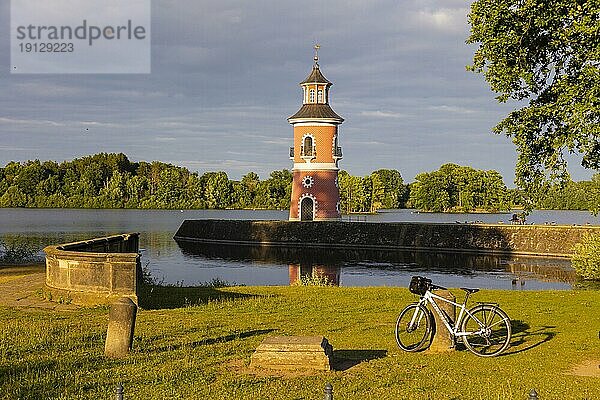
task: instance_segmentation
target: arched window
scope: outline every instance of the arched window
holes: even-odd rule
[[[313,138],[310,136],[306,136],[304,139],[302,147],[302,155],[305,156],[313,156]]]
[[[318,103],[322,103],[323,101],[323,90],[318,90]]]
[[[310,103],[314,103],[315,101],[315,91],[314,89],[310,89],[310,97],[309,101]]]

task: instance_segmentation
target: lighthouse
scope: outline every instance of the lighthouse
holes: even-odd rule
[[[293,126],[294,138],[294,146],[290,148],[290,157],[293,161],[293,177],[289,221],[324,221],[337,220],[341,219],[340,206],[340,198],[338,180],[338,163],[342,156],[341,148],[338,143],[339,127],[344,119],[334,112],[329,103],[330,90],[332,83],[325,78],[320,69],[318,53],[319,45],[315,45],[315,55],[312,70],[306,79],[300,83],[302,90],[302,106],[296,113],[288,118],[288,122]]]

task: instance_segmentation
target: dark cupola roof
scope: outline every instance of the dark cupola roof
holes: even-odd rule
[[[326,79],[322,73],[321,72],[318,63],[315,63],[311,72],[307,78],[304,81],[300,82],[300,85],[312,83],[324,83],[330,85],[332,85],[332,83]]]
[[[299,111],[298,111],[293,115],[288,118],[288,120],[310,118],[327,119],[334,119],[339,120],[340,123],[344,121],[344,119],[336,113],[333,110],[328,104],[303,104]]]

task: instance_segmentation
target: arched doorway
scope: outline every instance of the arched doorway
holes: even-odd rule
[[[313,221],[314,219],[314,202],[312,198],[310,197],[305,197],[301,200],[300,207],[301,221]]]

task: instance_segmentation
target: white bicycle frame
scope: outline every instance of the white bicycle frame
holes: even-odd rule
[[[484,332],[484,324],[466,309],[466,304],[469,297],[469,293],[467,293],[463,305],[437,295],[429,290],[428,289],[419,301],[419,305],[426,305],[428,302],[440,317],[445,326],[448,331],[454,338],[459,337],[480,334]],[[441,310],[435,300],[437,299],[453,305],[460,308],[459,316],[455,319],[454,326],[450,325],[449,317]],[[481,329],[475,332],[463,332],[459,331],[459,327],[462,320],[467,314],[477,322]],[[411,321],[411,325],[413,327],[418,313],[416,310]]]

